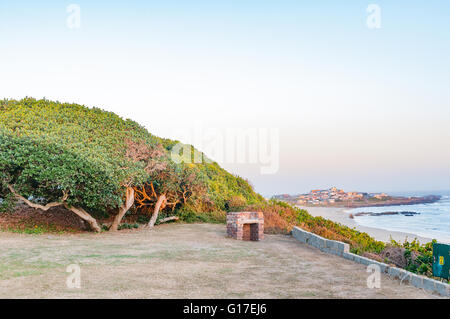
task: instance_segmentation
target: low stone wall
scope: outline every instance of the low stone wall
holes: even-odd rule
[[[409,283],[413,286],[437,293],[443,296],[450,297],[450,285],[430,278],[412,273],[400,268],[390,266],[390,265],[351,253],[349,244],[327,239],[297,227],[292,230],[292,236],[299,241],[312,246],[324,252],[336,255],[344,258],[367,266],[373,264],[379,266],[382,273],[384,273],[393,278],[398,279],[403,283]]]

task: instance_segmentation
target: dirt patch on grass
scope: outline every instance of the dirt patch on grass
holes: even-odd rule
[[[159,226],[152,230],[124,230],[114,234],[106,232],[99,234],[86,233],[55,235],[36,235],[0,233],[0,298],[347,298],[432,298],[437,296],[382,275],[380,289],[368,289],[366,267],[338,257],[326,254],[296,241],[289,235],[267,235],[261,242],[244,242],[226,238],[225,225],[197,224],[172,224]],[[66,287],[66,266],[77,263],[81,268],[81,289],[70,289]]]

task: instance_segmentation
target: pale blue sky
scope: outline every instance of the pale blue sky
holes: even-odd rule
[[[262,194],[304,192],[312,188],[336,186],[351,190],[376,191],[450,189],[450,1],[53,1],[0,1],[0,7],[0,98],[43,97],[101,107],[138,121],[155,134],[190,142],[189,136],[179,132],[194,127],[201,118],[203,126],[224,130],[229,127],[272,127],[280,129],[280,168],[278,174],[261,176],[258,165],[222,164],[228,169],[251,180]],[[381,29],[368,29],[366,8],[372,2],[381,7]],[[81,7],[81,28],[68,29],[66,7],[73,2]]]

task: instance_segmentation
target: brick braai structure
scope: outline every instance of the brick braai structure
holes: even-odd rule
[[[264,235],[264,217],[262,212],[228,212],[227,215],[227,235],[232,238],[240,240],[248,240],[257,241],[263,239]]]

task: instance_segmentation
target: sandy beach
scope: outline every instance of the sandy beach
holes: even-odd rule
[[[416,238],[422,243],[430,242],[432,239],[416,235],[416,234],[394,231],[390,231],[382,229],[364,226],[361,225],[355,222],[355,220],[349,217],[350,214],[346,212],[347,208],[321,207],[307,207],[297,206],[307,210],[311,215],[316,216],[320,216],[325,218],[342,224],[352,228],[355,228],[360,231],[365,232],[376,239],[381,241],[388,242],[390,241],[390,237],[397,241],[403,242],[407,236],[409,241]]]

